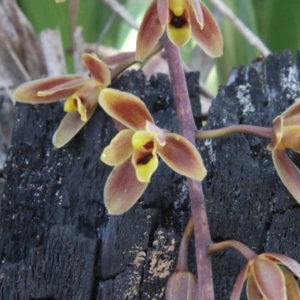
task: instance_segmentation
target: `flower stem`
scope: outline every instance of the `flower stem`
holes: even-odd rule
[[[222,128],[213,130],[198,131],[197,130],[195,135],[197,140],[198,139],[208,139],[221,137],[226,135],[240,133],[244,133],[259,136],[265,138],[271,139],[272,137],[273,132],[273,128],[262,127],[258,126],[248,125],[233,125],[226,127]]]
[[[182,238],[178,255],[178,259],[176,269],[178,271],[188,271],[188,254],[189,244],[192,234],[194,230],[194,226],[193,217],[191,216],[188,222],[183,235]]]
[[[213,300],[214,296],[211,261],[206,249],[211,243],[211,239],[207,217],[205,201],[201,183],[192,179],[188,179],[188,186],[192,213],[194,221],[194,230],[198,278],[199,300]],[[168,63],[177,113],[180,133],[195,145],[195,137],[196,127],[193,116],[188,93],[185,76],[183,69],[178,47],[173,45],[169,40],[165,33],[162,40],[165,50]]]
[[[257,257],[257,254],[254,252],[248,247],[242,243],[238,241],[232,240],[226,240],[228,241],[224,241],[217,243],[212,244],[208,247],[207,251],[211,254],[215,252],[229,248],[231,248],[237,251],[248,261],[253,259]]]

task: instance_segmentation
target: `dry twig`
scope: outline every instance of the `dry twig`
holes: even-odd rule
[[[246,39],[249,43],[250,44],[258,49],[264,57],[268,56],[271,52],[266,46],[261,39],[250,30],[224,3],[220,0],[210,0],[211,2],[219,12],[223,15],[227,17],[232,24]]]

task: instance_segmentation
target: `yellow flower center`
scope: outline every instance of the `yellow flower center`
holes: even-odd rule
[[[82,103],[79,97],[72,95],[65,101],[64,106],[64,111],[67,112],[73,112],[78,111],[81,116],[82,121],[87,122],[87,110],[83,104]]]
[[[158,165],[158,160],[156,154],[156,145],[153,139],[153,134],[147,131],[136,131],[132,138],[132,145],[135,151],[132,158],[132,162],[135,168],[137,177],[140,182],[149,182],[153,173],[156,169]]]
[[[170,11],[169,16],[169,24],[167,27],[167,33],[169,38],[173,43],[179,47],[181,47],[186,44],[189,40],[191,36],[191,28],[190,23],[189,10],[184,0],[169,0],[169,7]]]
[[[178,17],[178,16],[182,16],[186,7],[185,1],[181,0],[169,0],[169,7],[171,11],[172,11],[174,15]]]

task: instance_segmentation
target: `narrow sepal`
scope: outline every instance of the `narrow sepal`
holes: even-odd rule
[[[299,300],[300,298],[300,292],[298,284],[294,277],[289,271],[284,268],[281,268],[281,270],[285,278],[285,282],[287,293],[287,299],[290,300]]]
[[[249,265],[248,263],[240,272],[236,279],[232,292],[230,300],[240,300],[241,292],[242,292],[244,283],[247,278],[248,275]]]
[[[17,101],[25,103],[38,104],[49,103],[54,102],[65,99],[71,95],[82,86],[89,79],[86,77],[74,75],[65,75],[63,76],[59,76],[37,80],[31,81],[23,84],[18,87],[13,93],[12,97]]]
[[[137,180],[136,173],[130,158],[122,164],[115,167],[109,176],[106,183],[104,190],[104,202],[109,214],[114,215],[119,215],[124,213],[130,209],[137,201],[141,196],[149,183],[144,183]]]
[[[290,160],[287,154],[284,149],[280,148],[278,148],[273,151],[272,152],[272,156],[275,167],[280,178],[283,183],[299,204],[300,202],[300,172],[296,165]]]
[[[166,300],[199,300],[198,293],[197,280],[195,275],[189,272],[181,271],[174,271],[168,280],[166,288]]]
[[[258,288],[253,278],[253,276],[249,276],[248,281],[247,279],[246,289],[247,299],[250,300],[262,300],[262,296],[258,289]]]
[[[201,6],[199,0],[189,0],[190,10],[193,10],[195,14],[195,18],[197,21],[201,29],[203,28],[204,24],[204,18]]]
[[[283,265],[290,269],[299,279],[300,277],[300,264],[295,260],[285,255],[276,253],[265,253],[261,255],[267,259],[268,259]]]
[[[287,119],[296,115],[299,115],[300,113],[300,102],[296,102],[283,112],[281,116],[285,119]]]
[[[181,136],[176,134],[170,133],[165,133],[166,142],[166,146],[157,148],[158,153],[168,166],[178,173],[193,179],[198,180],[203,180],[207,173],[206,169],[204,165],[201,157],[198,151],[188,140]]]
[[[111,56],[108,57],[103,60],[106,65],[113,66],[123,64],[128,62],[129,61],[134,61],[135,59],[135,52],[131,51],[133,52],[124,52]]]
[[[161,24],[158,16],[157,7],[157,1],[155,0],[150,5],[147,10],[141,23],[136,42],[136,61],[143,61],[149,54],[164,32],[164,28]]]
[[[137,97],[129,93],[119,91],[114,89],[110,89],[106,88],[100,94],[99,99],[99,103],[104,110],[112,117],[123,124],[127,127],[134,130],[138,130],[145,129],[146,121],[154,123],[153,119],[145,104]]]
[[[134,131],[127,129],[119,132],[116,136],[111,142],[103,151],[100,158],[104,163],[111,166],[115,166],[121,164],[131,156],[133,152],[133,148],[131,144],[132,137],[134,133]]]
[[[162,27],[166,26],[167,23],[169,18],[169,7],[168,5],[169,1],[167,0],[159,0],[154,2],[157,2],[157,11],[159,20]]]
[[[272,151],[278,146],[281,141],[283,133],[283,120],[282,116],[277,116],[273,121],[273,135],[271,141],[271,142],[267,147],[268,150]]]
[[[90,72],[94,80],[101,84],[103,88],[104,87],[109,85],[111,81],[110,76],[110,71],[106,64],[99,59],[95,54],[91,55],[92,54],[83,53],[82,56],[83,62],[86,67]]]
[[[81,115],[77,112],[68,112],[62,120],[60,124],[53,137],[53,144],[56,148],[60,148],[66,144],[83,128],[86,123],[81,120]],[[96,105],[87,111],[87,120],[89,120],[93,114],[97,106]]]
[[[261,294],[265,299],[272,300],[276,300],[280,299],[285,300],[287,299],[286,294],[285,280],[280,268],[277,264],[265,259],[260,258],[258,257],[253,261],[253,265],[249,268],[252,268],[252,275],[257,287]]]
[[[212,57],[220,57],[223,53],[223,38],[219,27],[214,18],[210,12],[201,1],[201,7],[203,14],[204,22],[204,26],[202,30],[198,22],[194,11],[192,9],[190,12],[190,18],[192,30],[192,36],[204,51],[208,55]]]

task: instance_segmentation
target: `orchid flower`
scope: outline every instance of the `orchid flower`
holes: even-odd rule
[[[185,138],[177,134],[166,132],[156,126],[150,113],[143,102],[137,97],[128,93],[106,88],[101,93],[99,97],[99,102],[104,111],[116,120],[119,124],[118,129],[123,128],[102,152],[101,159],[104,163],[114,167],[107,180],[104,190],[104,199],[106,208],[110,214],[119,215],[129,210],[143,193],[150,181],[152,175],[158,166],[158,159],[157,154],[163,159],[166,164],[178,173],[196,180],[202,180],[206,175],[206,170],[203,164],[201,156],[195,147]]]
[[[254,299],[276,300],[281,299],[283,300],[300,299],[300,291],[296,280],[293,274],[300,278],[300,265],[293,259],[284,255],[273,253],[264,253],[251,260],[249,260],[247,265],[242,270],[238,276],[235,283],[231,297],[231,300],[239,300],[243,287],[245,281],[247,280],[246,292],[249,300]]]
[[[219,28],[214,18],[204,4],[198,0],[153,0],[146,12],[142,22],[138,33],[136,51],[136,60],[140,61],[144,60],[166,30],[169,38],[174,44],[180,47],[184,45],[193,37],[203,50],[207,54],[212,57],[217,57],[222,55],[223,51],[223,39]]]
[[[32,81],[21,85],[13,92],[13,97],[16,101],[33,104],[45,104],[54,102],[65,99],[64,109],[67,113],[61,122],[53,137],[53,143],[56,148],[60,148],[70,141],[80,130],[92,116],[98,104],[98,97],[102,89],[110,84],[110,71],[106,65],[94,55],[84,53],[82,57],[85,67],[89,70],[91,77],[87,76],[73,75],[65,75]]]
[[[300,102],[294,104],[279,116],[276,117],[273,121],[273,136],[271,142],[268,146],[268,150],[272,151],[272,156],[274,164],[278,174],[282,181],[289,191],[297,201],[300,204],[300,172],[296,165],[290,160],[285,150],[286,147],[300,153]]]

